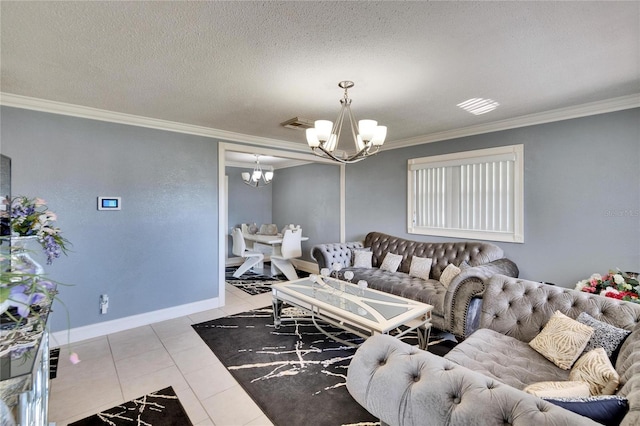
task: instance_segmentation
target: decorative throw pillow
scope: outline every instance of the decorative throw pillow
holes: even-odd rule
[[[593,420],[604,425],[611,426],[619,426],[627,413],[629,408],[627,399],[619,396],[601,396],[597,397],[561,398],[543,398],[553,404]]]
[[[597,348],[579,357],[571,370],[569,376],[569,380],[579,380],[589,383],[590,391],[592,396],[601,395],[611,395],[615,393],[619,383],[619,376],[612,364],[603,348]]]
[[[528,343],[530,346],[539,353],[551,361],[560,368],[568,371],[583,351],[594,331],[592,328],[568,317],[557,310],[551,317],[540,333]]]
[[[387,253],[380,267],[381,270],[385,270],[391,272],[396,272],[400,265],[404,257],[401,255],[391,253]]]
[[[409,274],[410,276],[420,278],[425,280],[429,279],[430,271],[432,263],[432,259],[413,256],[411,262]]]
[[[369,251],[360,250],[354,252],[354,260],[353,267],[362,268],[372,268],[372,258],[373,252]]]
[[[539,382],[529,385],[523,389],[526,392],[539,397],[585,397],[590,396],[589,385],[588,383],[581,381],[545,381],[543,382]]]
[[[575,320],[593,328],[595,331],[584,350],[585,353],[599,347],[603,348],[609,358],[611,358],[614,353],[619,347],[627,336],[631,333],[631,331],[616,327],[610,324],[597,320],[584,311]]]
[[[371,252],[371,247],[360,247],[358,248],[352,248],[350,249],[351,253],[351,263],[352,267],[355,261],[355,253],[356,251],[360,251]]]
[[[456,266],[453,264],[449,264],[444,270],[441,274],[440,279],[440,281],[446,289],[448,287],[453,279],[461,272],[461,269]]]

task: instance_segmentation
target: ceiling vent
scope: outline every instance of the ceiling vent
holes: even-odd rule
[[[495,110],[500,104],[492,99],[474,98],[465,101],[461,103],[457,104],[457,106],[470,113],[476,115],[480,115]]]
[[[280,124],[286,128],[297,129],[301,129],[303,130],[314,127],[314,122],[315,121],[303,118],[295,117]]]

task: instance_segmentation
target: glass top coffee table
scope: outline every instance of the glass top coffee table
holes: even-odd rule
[[[276,328],[280,327],[282,304],[285,302],[307,312],[318,329],[326,335],[345,344],[352,345],[352,343],[342,340],[323,329],[316,321],[318,319],[359,336],[365,338],[377,333],[384,334],[400,329],[394,336],[401,337],[412,332],[417,332],[420,349],[426,349],[431,327],[431,313],[433,306],[391,294],[367,288],[361,288],[357,285],[329,277],[314,276],[272,285],[274,324]]]

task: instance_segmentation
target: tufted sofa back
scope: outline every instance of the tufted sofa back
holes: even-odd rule
[[[540,332],[551,316],[557,310],[574,319],[582,312],[586,312],[597,320],[609,323],[617,327],[633,330],[640,321],[640,305],[566,288],[496,274],[488,280],[483,300],[480,327],[492,329],[500,333],[528,342]]]
[[[432,262],[431,274],[430,278],[439,280],[441,272],[451,263],[458,265],[465,261],[471,266],[477,266],[497,260],[504,257],[503,250],[494,244],[483,242],[444,242],[440,243],[412,241],[378,232],[371,232],[365,237],[364,246],[370,247],[373,253],[372,262],[373,267],[380,267],[387,253],[399,254],[404,257],[398,271],[409,273],[412,256],[431,258]]]

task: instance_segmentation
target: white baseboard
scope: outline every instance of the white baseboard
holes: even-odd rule
[[[52,333],[51,336],[51,347],[59,347],[71,343],[77,342],[118,332],[133,328],[147,325],[158,322],[172,319],[220,307],[219,297],[196,302],[154,311],[89,325]]]

